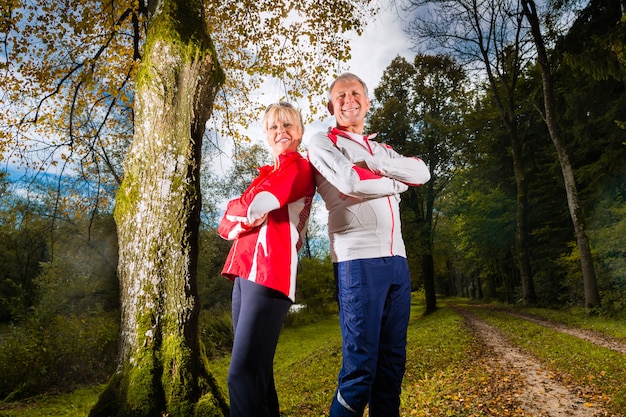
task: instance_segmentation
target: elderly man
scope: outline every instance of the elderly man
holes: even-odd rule
[[[399,205],[400,194],[412,186],[420,185],[430,180],[430,172],[423,161],[414,157],[404,157],[385,145],[372,140],[375,135],[363,135],[366,114],[370,107],[367,88],[364,82],[354,74],[344,73],[331,84],[328,93],[328,110],[335,118],[337,127],[313,135],[308,144],[309,159],[316,170],[316,186],[328,209],[328,229],[337,287],[342,337],[343,362],[338,378],[338,385],[330,409],[330,417],[361,416],[368,403],[370,417],[388,417],[399,416],[401,384],[405,369],[407,328],[410,314],[411,285],[405,248],[401,233]]]

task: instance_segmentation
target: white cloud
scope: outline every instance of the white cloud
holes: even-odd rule
[[[370,22],[362,36],[354,39],[352,43],[352,58],[349,63],[349,71],[354,73],[363,79],[368,86],[371,98],[374,89],[378,84],[385,69],[397,55],[409,57],[415,54],[411,52],[411,43],[402,29],[402,24],[395,10],[383,10],[374,21]]]

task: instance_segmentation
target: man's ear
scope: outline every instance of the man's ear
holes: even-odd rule
[[[327,104],[327,108],[331,116],[334,115],[334,108],[332,102],[328,102]]]

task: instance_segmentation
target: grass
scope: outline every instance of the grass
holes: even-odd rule
[[[597,331],[617,338],[626,340],[626,325],[624,325],[624,319],[608,319],[605,317],[588,314],[586,310],[581,309],[561,310],[556,310],[541,308],[526,308],[522,310],[527,313],[536,315],[546,319],[552,320],[569,326],[582,328]]]
[[[68,394],[52,395],[47,395],[36,397],[17,403],[0,405],[0,417],[77,417],[88,416],[90,410],[93,406],[104,387],[103,385],[94,385],[80,388]]]
[[[284,328],[280,337],[275,357],[275,381],[281,405],[281,410],[288,415],[304,416],[310,414],[299,414],[302,410],[308,407],[319,409],[326,406],[332,396],[337,372],[340,365],[340,357],[341,337],[339,331],[338,317],[332,317],[313,324],[309,324],[299,327],[292,327]],[[211,371],[223,390],[227,392],[226,386],[229,357],[224,357],[211,363]]]
[[[462,318],[451,309],[442,308],[433,314],[423,315],[424,307],[416,303],[412,307],[412,319],[409,327],[407,353],[407,367],[401,400],[401,416],[453,415],[458,416],[505,415],[515,409],[516,404],[497,397],[502,389],[504,378],[489,372],[484,362],[478,362],[482,348],[464,326]],[[315,324],[297,328],[287,328],[282,332],[276,355],[275,375],[277,389],[281,405],[281,417],[317,417],[326,415],[336,386],[336,379],[341,363],[341,342],[337,317]],[[214,363],[212,371],[225,390],[228,357]]]
[[[517,382],[515,375],[493,368],[483,344],[472,337],[460,315],[440,301],[438,311],[425,316],[423,304],[413,304],[408,336],[407,367],[401,400],[401,416],[467,416],[520,415],[514,395],[510,395]],[[475,312],[506,333],[516,344],[528,350],[554,371],[564,375],[565,381],[588,387],[589,401],[608,402],[611,411],[618,415],[626,415],[626,361],[621,355],[504,313],[491,310],[487,316],[476,307]],[[316,323],[283,330],[276,353],[275,378],[283,417],[318,417],[326,415],[336,386],[336,379],[341,360],[341,342],[337,316]],[[0,404],[0,417],[86,417],[103,386],[81,388],[69,394],[44,396],[13,404]],[[226,393],[226,379],[229,357],[211,361],[211,371]],[[612,323],[615,333],[622,331],[624,324]]]

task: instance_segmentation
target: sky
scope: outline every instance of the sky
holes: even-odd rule
[[[383,8],[374,20],[369,23],[360,37],[354,34],[350,44],[352,58],[349,62],[342,64],[342,70],[354,73],[364,80],[368,87],[370,100],[373,98],[373,91],[378,85],[384,71],[394,58],[399,55],[411,60],[416,54],[411,49],[412,45],[402,30],[402,24],[394,8]],[[213,161],[212,171],[219,173],[225,173],[231,165],[232,151],[232,143],[231,138],[218,138],[218,146],[224,152]],[[303,139],[305,149],[308,140],[315,132],[326,131],[329,126],[334,125],[334,119],[325,113],[324,118],[319,117],[312,123],[306,124]],[[253,141],[262,145],[270,152],[271,150],[265,141],[265,136],[260,121],[253,124],[246,133]],[[278,82],[273,88],[270,84],[262,93],[268,104],[282,99],[283,91]],[[308,108],[308,103],[299,103],[302,108]]]
[[[370,100],[373,98],[373,91],[378,85],[384,71],[394,58],[399,55],[411,60],[415,56],[415,52],[410,49],[412,45],[402,30],[402,24],[398,18],[395,10],[388,10],[384,9],[366,27],[361,37],[355,34],[351,42],[351,60],[342,65],[342,70],[352,72],[364,80],[368,87]],[[215,157],[210,164],[211,171],[218,174],[225,174],[232,163],[232,141],[228,138],[220,138],[218,145],[223,153]],[[304,149],[308,140],[314,133],[327,130],[329,126],[334,125],[334,119],[327,114],[323,119],[318,118],[312,123],[305,125],[305,131],[303,137]],[[268,151],[268,156],[271,150],[267,144],[260,120],[246,132],[251,139],[265,147]],[[267,105],[281,98],[282,90],[279,86],[274,89],[270,87],[262,93],[267,99]],[[318,225],[326,225],[326,212],[320,208],[322,204],[318,201],[319,209],[314,210],[314,216],[318,217]],[[221,210],[225,208],[226,201],[220,205]]]
[[[383,7],[377,16],[369,22],[361,36],[352,35],[351,46],[352,58],[349,62],[341,64],[342,70],[352,72],[361,77],[368,86],[370,98],[374,97],[373,92],[386,68],[396,56],[400,55],[410,58],[415,54],[410,50],[411,44],[402,30],[402,24],[398,18],[396,9],[392,7]],[[324,130],[333,123],[333,119],[326,113],[325,117],[305,126],[304,142],[306,146],[307,139],[317,131]],[[253,140],[264,141],[264,135],[259,121],[258,126],[253,126],[252,130],[248,133]],[[276,101],[282,90],[279,88],[276,92],[271,91],[263,93],[268,99],[268,103]],[[228,138],[224,138],[220,146],[229,148]],[[301,103],[303,109],[308,108],[308,103]],[[226,149],[227,154],[231,153]]]
[[[349,62],[342,64],[342,70],[352,72],[361,77],[368,86],[370,98],[373,98],[373,91],[377,86],[385,69],[397,55],[411,59],[416,54],[411,51],[411,44],[402,30],[402,25],[395,9],[383,8],[376,17],[366,27],[361,37],[354,34],[351,42],[352,58]],[[214,162],[212,169],[216,171],[226,172],[231,163],[230,162],[232,145],[227,137],[220,141],[219,146],[225,153]],[[326,131],[329,126],[334,124],[334,119],[327,114],[321,121],[319,118],[312,123],[306,125],[303,140],[305,148],[308,138],[318,131]],[[259,122],[257,126],[253,126],[249,134],[251,138],[265,145],[265,136]],[[279,93],[274,94],[270,92],[266,94],[269,101],[275,101]],[[21,174],[12,167],[8,167],[17,177]]]
[[[394,58],[399,55],[411,60],[416,53],[410,49],[412,45],[402,30],[402,25],[394,10],[383,10],[377,18],[368,24],[362,36],[356,38],[351,42],[352,58],[346,65],[345,69],[361,77],[368,87],[370,100],[373,98],[373,91],[378,85],[384,71]],[[334,125],[334,118],[327,117],[323,120],[318,120],[305,126],[305,132],[303,138],[303,142],[306,148],[307,141],[315,132],[327,130],[328,126]],[[317,200],[312,214],[315,218],[317,225],[322,228],[321,234],[324,235],[327,214],[322,202]]]

